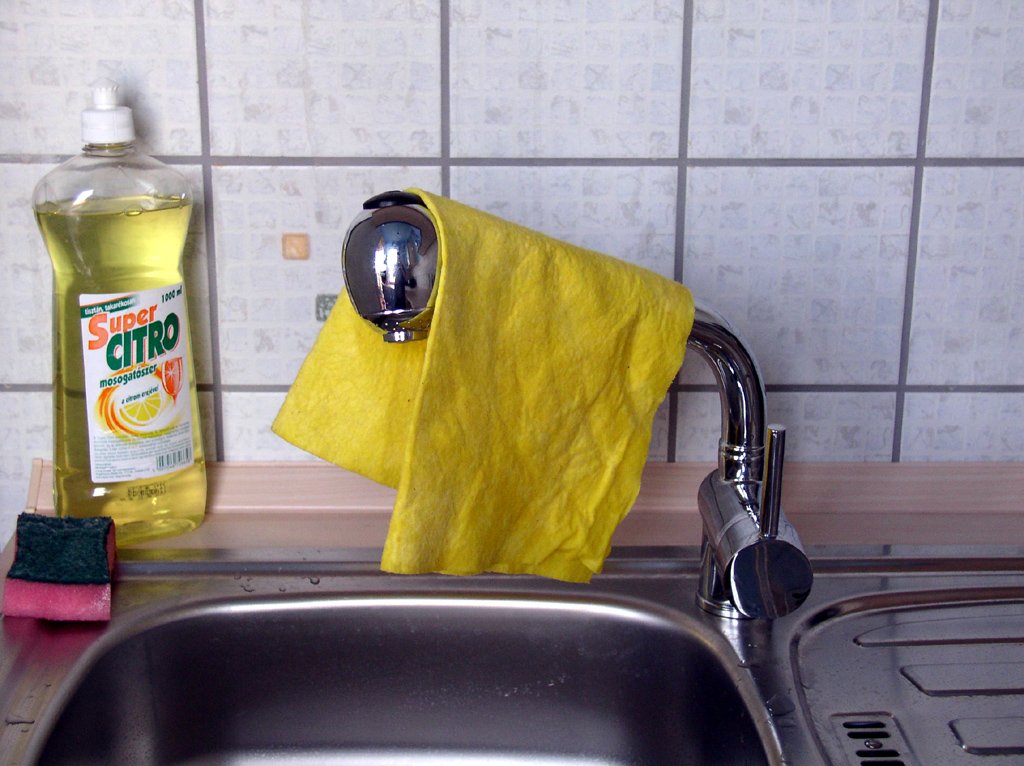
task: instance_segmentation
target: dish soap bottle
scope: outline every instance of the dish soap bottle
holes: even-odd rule
[[[118,544],[123,545],[187,531],[201,524],[206,506],[206,477],[181,259],[193,203],[188,181],[177,171],[135,149],[131,109],[118,104],[117,83],[104,79],[93,86],[93,106],[82,112],[83,152],[46,174],[34,189],[33,208],[53,265],[54,492],[57,515],[78,517],[109,516],[114,519]]]

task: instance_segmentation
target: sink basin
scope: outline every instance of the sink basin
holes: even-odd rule
[[[21,618],[0,622],[0,765],[155,766],[391,766],[698,764],[738,766],[932,766],[1018,764],[1024,756],[1024,550],[833,547],[813,550],[815,588],[802,608],[775,621],[721,619],[700,611],[695,603],[700,561],[697,548],[617,549],[590,586],[523,577],[395,577],[379,572],[376,551],[154,552],[128,552],[120,562],[110,625],[56,625]]]
[[[42,764],[189,764],[290,764],[575,764],[768,764],[763,744],[747,706],[751,695],[735,672],[734,660],[704,625],[682,614],[624,598],[486,592],[478,593],[385,593],[227,598],[148,615],[123,630],[105,634],[37,745]]]

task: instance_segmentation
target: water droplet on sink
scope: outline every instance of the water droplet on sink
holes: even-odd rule
[[[795,711],[795,705],[789,697],[780,693],[771,696],[766,702],[766,706],[769,713],[773,716],[783,716]]]

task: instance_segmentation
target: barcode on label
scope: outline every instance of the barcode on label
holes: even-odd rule
[[[156,457],[156,468],[159,470],[165,470],[191,464],[193,457],[193,451],[191,447],[185,447]]]

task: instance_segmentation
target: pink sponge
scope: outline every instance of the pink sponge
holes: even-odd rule
[[[113,520],[107,517],[85,518],[60,518],[23,513],[17,519],[15,559],[5,581],[3,597],[3,613],[8,617],[32,617],[52,620],[81,621],[110,620],[111,585],[116,549]]]

